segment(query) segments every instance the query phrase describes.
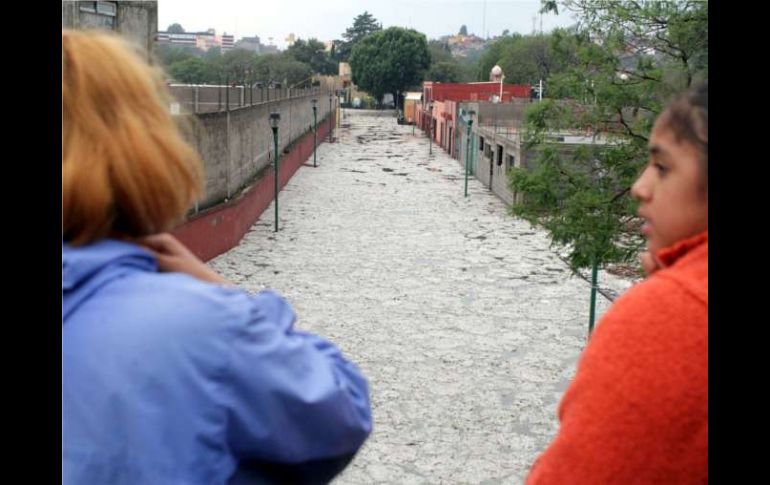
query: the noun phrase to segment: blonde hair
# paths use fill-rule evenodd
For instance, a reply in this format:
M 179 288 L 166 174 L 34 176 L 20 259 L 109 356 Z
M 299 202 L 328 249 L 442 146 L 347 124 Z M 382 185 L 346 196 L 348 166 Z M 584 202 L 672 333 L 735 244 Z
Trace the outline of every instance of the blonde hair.
M 202 167 L 197 151 L 185 141 L 168 109 L 169 97 L 161 70 L 150 66 L 130 44 L 111 34 L 63 29 L 62 34 L 62 170 L 63 240 L 75 245 L 88 243 L 112 235 L 138 237 L 168 230 L 181 219 L 194 200 L 201 195 Z

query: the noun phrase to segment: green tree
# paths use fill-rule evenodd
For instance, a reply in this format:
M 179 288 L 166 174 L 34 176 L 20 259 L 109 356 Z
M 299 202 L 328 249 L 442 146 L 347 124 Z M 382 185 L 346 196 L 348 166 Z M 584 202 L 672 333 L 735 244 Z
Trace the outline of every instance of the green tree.
M 168 68 L 173 64 L 177 62 L 202 55 L 202 51 L 192 46 L 182 46 L 167 44 L 158 44 L 156 43 L 154 47 L 156 57 L 157 57 L 161 65 Z
M 206 70 L 206 83 L 211 84 L 223 84 L 226 82 L 225 73 L 224 59 L 219 48 L 211 48 L 204 54 L 203 58 Z
M 230 83 L 234 83 L 246 85 L 249 84 L 256 69 L 256 55 L 251 51 L 244 49 L 233 49 L 222 55 L 222 64 L 223 74 Z
M 290 86 L 307 81 L 312 77 L 313 71 L 309 65 L 298 61 L 292 57 L 285 54 L 270 54 L 258 56 L 254 66 L 255 79 L 265 82 L 275 81 L 274 82 L 286 83 Z
M 430 67 L 425 75 L 425 79 L 436 82 L 451 83 L 461 82 L 463 75 L 461 66 L 455 62 L 439 62 L 437 63 L 432 63 Z
M 428 48 L 430 55 L 431 61 L 432 63 L 445 62 L 452 62 L 453 59 L 451 51 L 447 42 L 436 40 L 432 40 L 428 42 Z
M 398 93 L 402 92 L 408 87 L 417 85 L 422 81 L 425 71 L 430 65 L 430 56 L 425 35 L 414 30 L 392 27 L 382 31 L 369 35 L 356 44 L 350 57 L 350 62 L 354 83 L 362 89 L 370 93 L 381 103 L 383 95 L 391 92 L 398 101 Z
M 370 34 L 381 31 L 382 27 L 371 14 L 366 11 L 354 18 L 352 27 L 351 25 L 342 36 L 345 40 L 339 44 L 336 50 L 339 60 L 343 62 L 348 61 L 353 49 L 355 45 Z
M 479 60 L 482 54 L 482 50 L 471 50 L 466 52 L 466 55 L 461 57 L 455 57 L 454 60 L 460 66 L 460 78 L 459 82 L 472 82 L 477 81 L 477 68 Z
M 517 42 L 504 48 L 499 64 L 506 76 L 506 81 L 514 84 L 535 83 L 541 79 L 546 79 L 552 75 L 562 71 L 566 66 L 560 57 L 555 54 L 551 45 L 552 35 L 534 35 L 523 37 Z
M 453 57 L 450 49 L 448 43 L 436 40 L 431 40 L 428 44 L 428 48 L 431 60 L 431 65 L 425 75 L 425 80 L 441 82 L 460 82 L 463 78 L 463 70 L 459 62 Z
M 459 35 L 463 36 L 467 36 L 468 34 L 467 27 L 466 25 L 462 25 L 459 31 Z
M 172 33 L 185 33 L 185 29 L 178 23 L 174 23 L 170 25 L 169 25 L 167 29 L 167 32 Z
M 551 49 L 566 68 L 546 79 L 546 90 L 566 99 L 533 104 L 526 112 L 524 138 L 532 154 L 525 169 L 513 169 L 510 178 L 511 189 L 523 195 L 522 201 L 512 206 L 512 212 L 545 225 L 554 243 L 568 246 L 570 265 L 576 269 L 604 263 L 626 261 L 635 256 L 643 241 L 632 233 L 636 203 L 628 196 L 632 182 L 647 159 L 647 143 L 653 122 L 671 96 L 708 76 L 708 16 L 706 2 L 600 2 L 570 1 L 561 2 L 562 7 L 575 12 L 580 27 L 554 32 Z M 608 144 L 587 145 L 571 152 L 557 149 L 552 136 L 556 132 L 576 129 L 589 130 L 608 140 Z M 546 1 L 543 8 L 556 11 L 556 2 Z
M 319 74 L 332 75 L 337 74 L 337 68 L 336 64 L 325 51 L 325 45 L 316 39 L 310 39 L 306 41 L 299 39 L 287 49 L 286 54 L 298 61 L 309 65 L 314 72 Z
M 205 51 L 204 56 L 206 58 L 217 58 L 222 56 L 222 51 L 220 46 L 213 46 L 211 47 Z
M 500 63 L 503 56 L 503 51 L 509 46 L 513 45 L 521 40 L 522 36 L 515 32 L 513 35 L 493 42 L 486 47 L 480 57 L 477 64 L 478 67 L 476 77 L 478 81 L 489 81 L 489 77 L 492 67 Z
M 190 57 L 171 64 L 168 70 L 169 74 L 179 83 L 194 84 L 201 84 L 209 81 L 209 70 L 205 61 L 198 57 Z
M 497 64 L 502 68 L 505 75 L 505 82 L 516 84 L 526 84 L 535 83 L 541 79 L 546 79 L 553 74 L 560 72 L 566 68 L 566 62 L 567 58 L 556 53 L 553 46 L 553 34 L 523 36 L 519 34 L 503 37 L 494 42 L 483 54 L 479 63 L 478 80 L 488 80 L 491 68 Z

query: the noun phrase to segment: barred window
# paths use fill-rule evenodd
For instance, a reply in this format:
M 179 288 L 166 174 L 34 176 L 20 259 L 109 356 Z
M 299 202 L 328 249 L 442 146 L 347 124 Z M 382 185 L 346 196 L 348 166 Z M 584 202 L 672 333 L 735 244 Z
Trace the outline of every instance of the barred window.
M 96 6 L 97 2 L 91 1 L 87 2 L 79 2 L 79 9 L 80 11 L 96 13 Z
M 510 170 L 515 167 L 515 155 L 511 155 L 508 155 L 507 160 L 508 158 L 507 169 Z
M 96 9 L 97 13 L 110 16 L 116 16 L 117 10 L 117 6 L 116 2 L 112 2 L 98 1 L 96 4 Z

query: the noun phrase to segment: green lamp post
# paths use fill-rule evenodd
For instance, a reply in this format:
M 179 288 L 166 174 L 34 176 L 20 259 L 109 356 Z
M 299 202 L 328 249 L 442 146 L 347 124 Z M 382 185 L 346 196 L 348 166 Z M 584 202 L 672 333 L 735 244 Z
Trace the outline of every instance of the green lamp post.
M 329 95 L 329 143 L 333 142 L 332 141 L 332 133 L 333 129 L 332 120 L 332 110 L 333 94 L 330 90 Z
M 473 117 L 476 113 L 475 114 L 475 110 L 468 110 L 466 114 L 467 131 L 466 144 L 465 176 L 465 185 L 464 196 L 467 197 L 468 195 L 468 181 L 470 168 L 471 146 L 471 130 L 473 122 Z
M 275 190 L 274 194 L 275 210 L 275 232 L 278 232 L 278 203 L 279 181 L 279 163 L 278 140 L 278 131 L 280 119 L 280 113 L 276 112 L 271 112 L 269 117 L 271 129 L 272 129 L 274 142 L 274 171 L 275 173 L 274 178 Z
M 314 158 L 313 167 L 317 167 L 316 157 L 317 137 L 317 105 L 318 101 L 316 98 L 312 98 L 311 101 L 314 118 L 314 153 L 313 151 Z
M 432 155 L 432 148 L 433 126 L 433 103 L 431 100 L 428 104 L 428 111 L 430 115 L 429 118 L 429 128 L 428 132 L 429 136 L 429 155 Z

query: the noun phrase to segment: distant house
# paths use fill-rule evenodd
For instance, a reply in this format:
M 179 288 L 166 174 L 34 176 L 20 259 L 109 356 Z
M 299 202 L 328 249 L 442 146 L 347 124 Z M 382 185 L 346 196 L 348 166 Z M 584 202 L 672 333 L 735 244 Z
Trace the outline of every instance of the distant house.
M 262 45 L 258 36 L 252 37 L 243 37 L 235 43 L 235 48 L 237 48 L 252 51 L 250 52 L 260 53 L 262 50 Z
M 488 42 L 481 38 L 475 35 L 462 35 L 458 34 L 451 36 L 445 36 L 438 39 L 447 44 L 451 52 L 454 57 L 466 57 L 473 51 L 482 51 Z
M 464 102 L 491 102 L 507 104 L 515 100 L 529 100 L 531 92 L 531 86 L 522 84 L 506 84 L 498 81 L 465 83 L 442 83 L 426 81 L 423 85 L 422 101 L 417 111 L 417 125 L 426 132 L 431 130 L 434 141 L 453 155 L 458 148 L 456 141 L 458 134 L 458 126 L 459 103 Z M 430 106 L 434 107 L 431 112 Z
M 234 36 L 225 33 L 221 35 L 217 35 L 215 29 L 210 29 L 204 32 L 184 32 L 180 33 L 164 31 L 157 32 L 156 41 L 160 44 L 166 44 L 195 47 L 204 51 L 214 47 L 218 47 L 224 52 L 234 48 Z

